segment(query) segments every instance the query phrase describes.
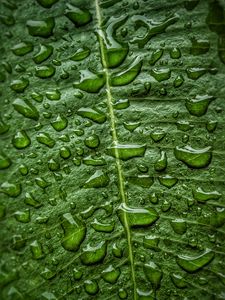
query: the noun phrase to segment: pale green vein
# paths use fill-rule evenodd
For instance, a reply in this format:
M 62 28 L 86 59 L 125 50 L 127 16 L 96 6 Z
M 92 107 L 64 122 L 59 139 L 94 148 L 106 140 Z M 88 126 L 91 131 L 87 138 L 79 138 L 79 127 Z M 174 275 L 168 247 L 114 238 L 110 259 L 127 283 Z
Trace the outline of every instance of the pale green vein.
M 110 87 L 110 76 L 107 64 L 106 55 L 105 57 L 104 47 L 102 39 L 99 39 L 100 48 L 101 56 L 105 74 L 106 80 L 106 84 L 107 102 L 110 118 L 113 143 L 117 146 L 118 142 L 116 127 L 116 121 L 113 108 L 111 88 Z M 131 272 L 133 284 L 133 299 L 135 300 L 137 299 L 136 286 L 136 282 L 134 265 L 134 261 L 132 247 L 131 234 L 127 217 L 124 212 L 124 225 L 126 233 L 128 243 L 129 257 L 131 268 Z M 125 189 L 123 172 L 121 163 L 119 158 L 119 154 L 117 148 L 115 148 L 116 164 L 117 168 L 118 176 L 119 189 L 122 203 L 127 204 L 127 197 Z M 96 12 L 96 16 L 98 24 L 98 29 L 103 35 L 104 33 L 101 26 L 102 24 L 102 20 L 99 2 L 99 0 L 95 0 Z

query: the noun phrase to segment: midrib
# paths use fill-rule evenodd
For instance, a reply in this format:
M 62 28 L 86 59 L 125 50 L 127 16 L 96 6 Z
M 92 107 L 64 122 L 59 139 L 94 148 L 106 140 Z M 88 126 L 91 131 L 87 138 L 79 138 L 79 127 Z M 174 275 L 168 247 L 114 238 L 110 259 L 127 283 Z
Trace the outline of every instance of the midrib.
M 118 141 L 116 129 L 116 122 L 112 102 L 112 96 L 110 84 L 110 76 L 104 51 L 104 47 L 102 39 L 99 39 L 100 51 L 106 79 L 106 84 L 107 102 L 110 118 L 113 143 L 118 146 Z M 132 248 L 131 233 L 126 213 L 124 213 L 124 225 L 126 233 L 128 245 L 130 265 L 131 267 L 131 272 L 133 284 L 133 299 L 136 300 L 137 298 L 136 286 L 136 282 L 134 266 L 134 261 Z M 115 146 L 115 157 L 118 175 L 119 189 L 122 203 L 127 205 L 127 198 L 125 190 L 123 171 L 119 156 L 118 150 Z M 97 22 L 98 28 L 104 36 L 104 33 L 101 26 L 102 22 L 101 11 L 100 12 L 99 0 L 95 0 L 96 12 Z

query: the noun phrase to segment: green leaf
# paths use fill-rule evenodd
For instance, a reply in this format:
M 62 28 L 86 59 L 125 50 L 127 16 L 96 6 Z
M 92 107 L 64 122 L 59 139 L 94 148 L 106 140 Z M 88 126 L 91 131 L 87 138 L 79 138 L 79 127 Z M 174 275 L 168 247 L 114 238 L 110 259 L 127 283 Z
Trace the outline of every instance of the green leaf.
M 0 124 L 1 145 L 0 158 L 0 220 L 1 224 L 0 243 L 1 260 L 0 269 L 0 299 L 7 300 L 99 299 L 158 300 L 176 299 L 197 300 L 225 299 L 225 204 L 224 200 L 225 106 L 225 5 L 223 0 L 128 0 L 35 0 L 29 1 L 1 0 L 0 5 L 1 52 L 0 75 L 0 95 L 1 101 Z

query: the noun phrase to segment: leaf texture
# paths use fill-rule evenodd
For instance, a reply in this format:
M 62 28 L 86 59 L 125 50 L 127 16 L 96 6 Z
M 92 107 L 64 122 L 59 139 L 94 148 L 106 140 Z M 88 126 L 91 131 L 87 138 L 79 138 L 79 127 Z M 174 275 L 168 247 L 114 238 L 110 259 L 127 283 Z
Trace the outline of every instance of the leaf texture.
M 39 0 L 25 1 L 2 0 L 0 4 L 1 48 L 0 87 L 1 106 L 0 125 L 1 142 L 0 165 L 1 184 L 0 188 L 1 252 L 0 291 L 1 299 L 103 299 L 163 300 L 170 299 L 208 300 L 225 299 L 224 243 L 225 231 L 224 175 L 225 131 L 224 122 L 225 6 L 223 1 L 215 0 L 156 1 L 152 0 L 129 1 L 107 0 Z

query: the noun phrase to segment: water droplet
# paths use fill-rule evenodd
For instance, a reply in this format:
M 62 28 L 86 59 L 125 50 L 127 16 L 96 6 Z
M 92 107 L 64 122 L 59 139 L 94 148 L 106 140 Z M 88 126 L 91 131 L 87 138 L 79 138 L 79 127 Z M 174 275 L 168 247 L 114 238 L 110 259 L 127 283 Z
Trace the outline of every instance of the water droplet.
M 23 211 L 16 211 L 14 214 L 15 218 L 17 221 L 22 223 L 26 223 L 30 222 L 30 211 L 31 210 L 27 209 Z
M 156 65 L 155 64 L 162 56 L 164 51 L 161 47 L 160 49 L 157 49 L 153 51 L 149 62 L 151 66 L 152 65 Z
M 101 166 L 106 164 L 106 163 L 105 159 L 100 157 L 101 158 L 97 157 L 95 158 L 91 156 L 89 156 L 83 159 L 83 163 L 86 165 L 97 166 Z
M 13 146 L 18 149 L 23 149 L 27 147 L 31 144 L 31 141 L 29 137 L 25 131 L 23 130 L 19 131 L 18 131 L 13 138 L 12 141 Z
M 85 145 L 90 148 L 93 149 L 97 148 L 99 146 L 100 142 L 99 138 L 96 134 L 92 134 L 94 135 L 91 135 L 84 140 Z
M 188 167 L 195 168 L 202 168 L 206 167 L 210 164 L 212 157 L 212 149 L 210 146 L 205 148 L 199 149 L 195 149 L 190 146 L 186 146 L 182 148 L 180 147 L 176 147 L 174 151 L 175 158 L 185 163 Z
M 63 130 L 67 127 L 68 123 L 68 122 L 67 118 L 60 114 L 58 114 L 55 120 L 51 122 L 52 127 L 57 131 L 59 132 Z
M 31 36 L 36 36 L 46 38 L 50 37 L 53 33 L 53 30 L 55 26 L 55 21 L 53 17 L 50 17 L 43 20 L 28 20 L 26 24 L 28 31 Z
M 172 273 L 170 276 L 172 281 L 176 287 L 182 289 L 187 287 L 188 285 L 186 281 L 184 279 L 180 274 Z
M 114 284 L 116 283 L 121 273 L 120 269 L 119 268 L 115 269 L 111 264 L 110 266 L 106 268 L 106 269 L 101 272 L 101 275 L 104 280 L 105 281 L 109 283 Z
M 175 47 L 171 49 L 170 53 L 170 57 L 173 59 L 179 59 L 181 56 L 181 52 L 179 48 Z
M 121 288 L 120 287 L 119 292 L 118 294 L 120 299 L 127 299 L 128 295 L 127 291 L 125 289 Z
M 146 208 L 148 209 L 142 208 L 131 208 L 124 204 L 122 204 L 117 208 L 117 213 L 121 223 L 125 226 L 126 221 L 125 216 L 128 221 L 129 226 L 134 228 L 137 227 L 143 227 L 152 225 L 159 217 L 157 212 L 152 208 Z
M 201 203 L 204 203 L 209 200 L 216 200 L 220 199 L 221 195 L 222 196 L 219 192 L 215 191 L 206 192 L 200 187 L 196 188 L 198 189 L 193 189 L 192 192 L 194 199 Z
M 101 241 L 97 246 L 92 246 L 89 244 L 84 248 L 82 253 L 80 257 L 81 261 L 84 265 L 91 265 L 99 263 L 103 261 L 107 253 L 107 244 L 105 241 Z
M 208 70 L 206 68 L 200 67 L 188 67 L 186 70 L 186 71 L 188 78 L 193 79 L 191 80 L 196 80 L 203 76 L 203 75 L 207 73 Z
M 80 81 L 78 82 L 76 82 L 72 85 L 76 88 L 78 88 L 86 92 L 91 93 L 98 93 L 105 84 L 105 75 L 102 73 L 94 73 L 89 70 L 81 70 L 80 73 Z
M 51 65 L 48 64 L 48 65 L 37 66 L 35 69 L 35 75 L 38 77 L 43 79 L 51 77 L 55 74 L 55 67 Z
M 135 157 L 140 157 L 144 156 L 146 149 L 146 145 L 128 144 L 123 144 L 125 145 L 119 144 L 118 145 L 112 146 L 107 149 L 107 154 L 111 156 L 120 158 L 120 159 L 125 161 L 131 159 Z
M 160 154 L 160 158 L 156 161 L 154 165 L 154 169 L 159 172 L 164 171 L 166 169 L 167 165 L 167 156 L 165 151 L 161 151 Z
M 91 22 L 92 18 L 92 16 L 90 12 L 86 9 L 81 9 L 77 7 L 67 3 L 66 5 L 67 7 L 65 14 L 75 25 L 77 27 L 83 26 Z
M 197 116 L 199 117 L 204 115 L 205 114 L 206 114 L 208 107 L 211 102 L 212 101 L 216 99 L 216 97 L 208 95 L 196 95 L 195 98 L 189 99 L 188 98 L 185 102 L 186 107 L 191 115 Z
M 44 255 L 41 243 L 36 240 L 34 241 L 30 244 L 30 247 L 33 259 L 38 260 L 36 259 L 40 259 L 44 257 Z
M 102 112 L 96 109 L 81 107 L 77 112 L 77 114 L 81 116 L 89 119 L 97 123 L 101 124 L 105 122 L 106 120 L 106 115 Z
M 25 100 L 21 98 L 18 98 L 14 100 L 13 105 L 14 109 L 25 117 L 28 118 L 32 119 L 37 121 L 39 118 L 39 114 L 35 106 L 32 105 L 29 101 L 25 99 Z
M 163 276 L 163 272 L 162 272 L 160 267 L 153 262 L 149 262 L 149 263 L 144 265 L 144 272 L 147 278 L 151 283 L 154 290 L 157 290 L 160 286 L 161 281 Z
M 125 109 L 129 107 L 130 105 L 130 103 L 128 99 L 120 99 L 114 103 L 113 106 L 114 109 L 119 110 Z
M 132 132 L 140 126 L 142 124 L 139 122 L 131 122 L 127 123 L 129 122 L 124 122 L 123 124 L 125 128 L 131 132 Z
M 161 141 L 165 136 L 166 134 L 166 132 L 160 128 L 156 128 L 150 133 L 150 137 L 154 140 L 152 141 L 157 142 Z
M 149 188 L 153 185 L 154 181 L 154 178 L 146 174 L 142 175 L 134 176 L 129 176 L 128 179 L 128 181 L 132 184 L 140 186 L 144 188 Z
M 159 180 L 160 184 L 168 188 L 172 188 L 178 181 L 178 179 L 172 176 L 167 174 L 168 175 L 163 175 L 159 177 Z
M 21 42 L 17 44 L 11 48 L 12 52 L 17 56 L 23 56 L 33 51 L 33 44 L 30 42 L 22 41 L 24 42 Z
M 175 233 L 179 234 L 181 235 L 185 233 L 187 229 L 187 226 L 185 220 L 181 219 L 175 219 L 171 221 L 171 225 Z
M 89 48 L 85 47 L 81 47 L 83 48 L 79 48 L 70 58 L 70 60 L 75 61 L 79 61 L 83 60 L 89 56 L 91 52 Z
M 8 196 L 11 197 L 15 198 L 21 194 L 22 190 L 22 188 L 20 184 L 18 183 L 11 183 L 7 181 L 2 183 L 0 189 L 0 193 L 3 193 Z
M 77 281 L 78 281 L 82 278 L 83 274 L 83 272 L 82 271 L 77 269 L 78 268 L 74 268 L 73 271 L 73 278 Z
M 45 8 L 49 8 L 53 6 L 57 1 L 58 3 L 58 0 L 37 0 L 38 3 Z M 50 300 L 49 298 L 48 300 Z
M 145 236 L 143 239 L 143 244 L 144 248 L 149 249 L 155 250 L 156 251 L 160 251 L 160 249 L 158 247 L 159 242 L 159 238 L 157 236 L 151 235 L 149 236 Z
M 97 188 L 106 187 L 108 185 L 110 180 L 108 175 L 101 170 L 97 170 L 84 184 L 83 187 L 86 188 Z
M 210 133 L 214 132 L 217 126 L 218 122 L 216 121 L 211 120 L 213 121 L 208 121 L 206 124 L 206 128 L 209 133 Z
M 71 154 L 71 152 L 69 148 L 64 146 L 64 148 L 63 146 L 60 150 L 60 156 L 64 159 L 66 159 L 70 158 Z
M 41 44 L 40 47 L 39 51 L 33 56 L 33 59 L 36 64 L 39 64 L 45 61 L 46 60 L 52 55 L 53 51 L 53 47 L 50 45 Z
M 20 93 L 24 92 L 24 90 L 28 87 L 29 83 L 29 80 L 24 78 L 20 78 L 22 79 L 13 80 L 10 85 L 10 88 L 14 91 L 18 93 Z
M 162 67 L 158 68 L 160 67 L 156 68 L 153 68 L 151 71 L 151 75 L 159 82 L 167 80 L 171 77 L 171 70 L 168 68 Z
M 208 52 L 210 47 L 210 44 L 208 40 L 202 39 L 193 38 L 191 41 L 192 43 L 192 45 L 190 49 L 190 54 L 195 55 L 200 55 L 204 54 Z
M 64 231 L 64 236 L 61 242 L 65 250 L 77 252 L 80 247 L 80 246 L 84 240 L 86 235 L 86 228 L 84 224 L 75 216 L 73 216 L 69 213 L 67 213 L 62 216 L 62 222 L 61 224 Z
M 139 74 L 141 70 L 142 64 L 142 59 L 139 58 L 141 57 L 136 57 L 130 65 L 127 65 L 122 68 L 122 70 L 111 75 L 111 85 L 114 86 L 121 86 L 126 85 L 132 82 Z
M 90 295 L 92 295 L 92 296 L 97 294 L 99 290 L 99 288 L 98 283 L 94 280 L 85 280 L 84 283 L 84 288 L 86 292 Z
M 125 59 L 127 55 L 129 50 L 128 45 L 127 43 L 120 43 L 117 41 L 115 33 L 117 29 L 121 26 L 127 21 L 128 17 L 126 16 L 116 17 L 111 17 L 108 21 L 106 27 L 105 34 L 100 30 L 97 32 L 99 41 L 103 46 L 103 50 L 104 54 L 101 56 L 103 56 L 105 61 L 101 61 L 104 67 L 105 63 L 108 68 L 113 68 L 117 67 L 122 64 L 122 63 Z
M 48 133 L 47 133 L 42 132 L 38 133 L 36 138 L 38 142 L 50 148 L 53 148 L 55 144 L 55 142 L 50 136 Z
M 24 203 L 35 208 L 38 208 L 42 206 L 42 202 L 41 204 L 38 200 L 35 199 L 31 193 L 26 193 L 25 196 Z
M 182 75 L 178 75 L 174 80 L 173 84 L 175 88 L 177 88 L 181 86 L 184 82 L 184 79 Z
M 173 24 L 179 19 L 178 16 L 172 16 L 170 15 L 169 17 L 162 21 L 158 22 L 154 21 L 143 16 L 135 16 L 131 17 L 133 22 L 134 20 L 136 32 L 140 27 L 143 27 L 147 29 L 147 32 L 142 36 L 137 37 L 133 38 L 130 42 L 133 43 L 137 43 L 139 47 L 139 48 L 143 48 L 148 41 L 153 37 L 164 32 L 169 26 Z
M 178 265 L 183 269 L 188 272 L 191 273 L 198 271 L 209 263 L 211 262 L 214 257 L 214 253 L 210 249 L 206 249 L 203 253 L 197 256 L 192 256 L 178 255 L 177 260 Z
M 6 169 L 11 165 L 11 161 L 10 158 L 8 158 L 5 154 L 1 152 L 0 155 L 0 170 Z
M 91 223 L 92 228 L 96 231 L 99 232 L 111 233 L 114 229 L 114 225 L 115 226 L 114 222 L 112 223 L 102 223 L 97 220 L 97 219 L 93 219 L 95 220 Z

